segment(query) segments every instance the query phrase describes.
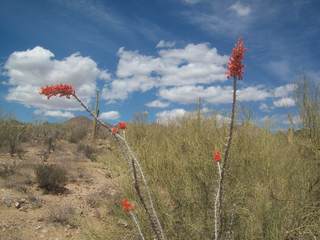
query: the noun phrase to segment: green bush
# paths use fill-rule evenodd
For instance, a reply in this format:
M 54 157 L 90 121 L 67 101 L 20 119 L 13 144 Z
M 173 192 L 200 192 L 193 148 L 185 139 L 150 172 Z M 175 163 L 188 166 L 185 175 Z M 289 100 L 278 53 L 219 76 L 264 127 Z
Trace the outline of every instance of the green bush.
M 44 189 L 49 192 L 61 192 L 63 191 L 68 179 L 67 176 L 67 171 L 63 168 L 59 166 L 55 165 L 40 165 L 36 166 L 35 171 L 36 178 L 40 188 Z

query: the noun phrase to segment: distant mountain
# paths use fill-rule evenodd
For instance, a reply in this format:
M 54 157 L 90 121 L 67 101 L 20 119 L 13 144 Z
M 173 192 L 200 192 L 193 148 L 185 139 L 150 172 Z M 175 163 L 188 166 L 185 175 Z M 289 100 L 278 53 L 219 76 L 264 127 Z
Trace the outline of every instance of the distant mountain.
M 92 120 L 84 116 L 80 116 L 72 118 L 68 120 L 63 124 L 70 126 L 71 127 L 77 126 L 81 126 L 87 128 L 91 126 L 92 126 Z

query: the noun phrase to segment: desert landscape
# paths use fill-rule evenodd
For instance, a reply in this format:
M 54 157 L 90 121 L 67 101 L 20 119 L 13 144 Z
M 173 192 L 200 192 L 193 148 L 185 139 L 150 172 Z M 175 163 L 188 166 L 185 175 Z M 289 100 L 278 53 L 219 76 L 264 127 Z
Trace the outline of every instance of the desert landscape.
M 0 9 L 0 240 L 315 240 L 320 239 L 320 101 L 319 40 L 320 36 L 319 3 L 315 0 L 274 1 L 270 0 L 158 0 L 120 1 L 98 0 L 2 0 Z

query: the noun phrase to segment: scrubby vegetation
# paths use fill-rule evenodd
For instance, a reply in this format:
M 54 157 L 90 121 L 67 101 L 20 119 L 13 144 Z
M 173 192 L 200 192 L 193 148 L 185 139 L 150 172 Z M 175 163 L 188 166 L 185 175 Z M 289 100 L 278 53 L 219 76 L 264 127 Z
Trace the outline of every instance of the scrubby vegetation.
M 36 178 L 40 188 L 42 188 L 49 192 L 63 192 L 63 191 L 68 179 L 67 177 L 67 173 L 66 169 L 62 168 L 61 166 L 51 165 L 40 165 L 36 166 L 35 171 Z
M 319 201 L 320 187 L 319 180 L 320 153 L 310 141 L 296 132 L 293 137 L 293 141 L 289 140 L 286 132 L 274 133 L 267 129 L 258 128 L 248 122 L 243 122 L 235 131 L 235 140 L 231 153 L 231 163 L 232 167 L 228 173 L 226 192 L 227 206 L 224 215 L 223 230 L 234 239 L 313 239 L 313 236 L 320 236 L 320 210 Z M 128 138 L 136 151 L 147 174 L 153 192 L 156 196 L 158 208 L 161 212 L 161 219 L 164 224 L 168 234 L 168 239 L 211 239 L 214 220 L 213 207 L 216 182 L 217 166 L 211 161 L 213 148 L 220 149 L 226 136 L 226 126 L 221 127 L 215 118 L 207 119 L 202 121 L 200 131 L 196 119 L 188 118 L 176 124 L 167 126 L 155 125 L 145 125 L 145 135 L 141 138 L 140 131 L 140 126 L 131 125 L 128 134 Z M 124 178 L 121 186 L 126 189 L 126 195 L 139 202 L 131 188 L 128 179 Z M 119 161 L 113 157 L 112 164 L 115 172 L 119 167 Z M 148 223 L 144 222 L 144 228 L 148 229 Z M 140 212 L 141 219 L 147 218 Z
M 10 151 L 9 152 L 12 157 L 15 154 L 19 154 L 17 155 L 21 158 L 22 149 L 21 148 L 21 143 L 23 139 L 23 136 L 25 132 L 25 125 L 22 124 L 12 118 L 4 118 L 0 123 L 1 132 L 0 135 L 0 148 Z
M 60 224 L 65 225 L 76 226 L 75 212 L 76 212 L 75 208 L 70 205 L 61 205 L 63 206 L 56 205 L 58 206 L 51 207 L 48 212 L 48 221 L 51 222 Z

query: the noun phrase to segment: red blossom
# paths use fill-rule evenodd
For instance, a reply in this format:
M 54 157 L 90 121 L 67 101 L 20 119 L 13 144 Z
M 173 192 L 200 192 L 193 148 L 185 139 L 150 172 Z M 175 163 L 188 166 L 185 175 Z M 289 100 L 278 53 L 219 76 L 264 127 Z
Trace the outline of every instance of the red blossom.
M 134 206 L 128 199 L 123 199 L 121 202 L 122 207 L 123 211 L 127 212 L 127 213 L 133 210 L 134 210 L 135 207 Z
M 127 123 L 125 122 L 119 122 L 118 124 L 118 128 L 123 130 L 127 128 Z
M 222 158 L 221 159 L 221 155 L 220 151 L 215 151 L 213 157 L 214 161 L 219 162 L 220 162 Z
M 233 48 L 231 56 L 230 56 L 227 68 L 227 77 L 233 77 L 239 79 L 239 80 L 243 78 L 244 66 L 242 63 L 246 49 L 245 49 L 243 40 L 240 38 L 237 42 L 234 48 Z
M 43 87 L 40 90 L 40 94 L 45 95 L 49 98 L 48 99 L 53 96 L 55 96 L 59 95 L 59 97 L 61 97 L 65 96 L 68 98 L 76 93 L 72 85 L 64 84 L 57 84 L 59 85 L 55 85 Z
M 119 131 L 120 130 L 116 127 L 112 127 L 111 130 L 112 134 L 114 134 L 114 135 L 118 133 Z

